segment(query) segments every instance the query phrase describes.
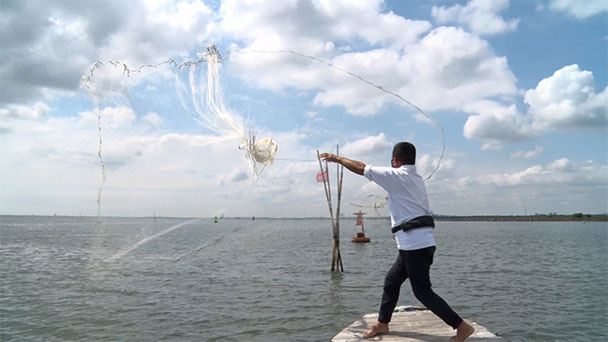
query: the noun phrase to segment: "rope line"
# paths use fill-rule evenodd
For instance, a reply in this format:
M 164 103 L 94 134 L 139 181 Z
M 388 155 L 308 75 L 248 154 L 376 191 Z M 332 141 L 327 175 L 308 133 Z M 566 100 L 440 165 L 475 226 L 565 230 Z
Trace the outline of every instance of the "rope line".
M 326 65 L 339 71 L 347 74 L 379 90 L 397 98 L 398 99 L 407 104 L 428 119 L 436 126 L 440 128 L 442 135 L 442 148 L 440 156 L 436 166 L 432 171 L 424 180 L 429 180 L 440 167 L 442 161 L 445 155 L 446 143 L 445 131 L 442 125 L 437 122 L 436 120 L 426 113 L 420 108 L 397 93 L 383 87 L 364 78 L 363 77 L 323 59 L 313 56 L 308 55 L 292 50 L 246 50 L 234 49 L 232 50 L 238 53 L 248 53 L 285 54 L 285 53 L 309 59 Z

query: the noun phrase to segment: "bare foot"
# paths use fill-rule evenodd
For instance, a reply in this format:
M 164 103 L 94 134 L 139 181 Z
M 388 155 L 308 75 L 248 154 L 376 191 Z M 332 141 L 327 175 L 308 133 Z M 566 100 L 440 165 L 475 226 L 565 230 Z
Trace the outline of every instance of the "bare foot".
M 388 324 L 386 323 L 378 322 L 373 326 L 362 334 L 364 339 L 370 338 L 379 334 L 385 334 L 389 332 Z
M 457 332 L 456 336 L 451 337 L 451 342 L 462 342 L 466 340 L 470 335 L 472 335 L 475 330 L 474 328 L 463 320 L 457 328 Z

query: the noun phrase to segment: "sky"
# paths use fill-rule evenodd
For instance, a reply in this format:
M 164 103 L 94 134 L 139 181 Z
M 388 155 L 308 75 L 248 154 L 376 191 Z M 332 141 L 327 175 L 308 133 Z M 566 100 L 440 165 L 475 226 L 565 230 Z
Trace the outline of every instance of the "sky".
M 315 181 L 319 166 L 315 151 L 332 151 L 371 165 L 388 166 L 393 144 L 407 140 L 418 146 L 417 172 L 427 178 L 439 162 L 441 167 L 426 182 L 431 210 L 438 215 L 517 215 L 541 213 L 608 213 L 608 2 L 600 0 L 518 0 L 424 1 L 394 0 L 176 1 L 160 0 L 22 1 L 2 0 L 0 8 L 0 214 L 79 215 L 128 216 L 246 216 L 290 217 L 329 216 L 323 185 Z M 264 168 L 255 181 L 239 142 L 196 121 L 197 114 L 181 104 L 170 67 L 146 68 L 146 72 L 123 75 L 108 62 L 117 60 L 133 68 L 142 65 L 196 59 L 211 43 L 216 45 L 224 59 L 219 69 L 224 99 L 232 114 L 260 137 L 271 137 L 279 144 L 274 163 Z M 371 206 L 387 193 L 363 177 L 345 172 L 341 212 L 348 216 L 362 206 Z M 98 155 L 100 140 L 94 100 L 80 84 L 97 60 L 105 64 L 94 72 L 94 79 L 121 96 L 104 95 L 101 105 L 101 134 L 105 182 Z M 326 61 L 402 97 L 429 114 L 431 122 L 403 101 L 318 60 Z M 387 209 L 362 208 L 370 215 L 388 215 Z M 331 184 L 335 204 L 335 168 L 331 168 Z

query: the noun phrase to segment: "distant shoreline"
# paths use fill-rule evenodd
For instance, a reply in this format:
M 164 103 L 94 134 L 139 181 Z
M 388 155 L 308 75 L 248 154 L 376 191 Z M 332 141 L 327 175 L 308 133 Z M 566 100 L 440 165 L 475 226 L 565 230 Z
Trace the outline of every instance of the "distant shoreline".
M 590 221 L 597 222 L 608 222 L 608 215 L 599 215 L 575 214 L 573 215 L 546 215 L 516 216 L 518 215 L 510 216 L 489 215 L 467 216 L 454 216 L 440 215 L 433 217 L 438 221 L 509 221 L 532 222 L 549 221 L 547 222 L 564 221 L 579 221 L 586 222 Z
M 474 221 L 497 222 L 507 222 L 511 221 L 524 222 L 564 222 L 568 221 L 575 222 L 608 222 L 608 214 L 582 214 L 578 213 L 570 215 L 559 215 L 555 214 L 547 215 L 531 215 L 527 216 L 521 215 L 473 215 L 467 216 L 445 215 L 434 215 L 435 221 Z M 0 217 L 32 217 L 41 218 L 46 217 L 55 218 L 86 219 L 97 219 L 97 216 L 57 215 L 26 215 L 0 214 Z M 122 218 L 135 219 L 139 218 L 162 219 L 186 219 L 190 218 L 213 219 L 213 217 L 185 217 L 163 216 L 127 216 L 102 216 L 101 219 L 115 219 Z M 268 219 L 272 220 L 289 219 L 305 220 L 306 219 L 329 219 L 329 217 L 261 217 L 256 216 L 255 219 Z M 252 216 L 236 216 L 232 217 L 218 218 L 218 220 L 229 219 L 238 219 L 251 220 Z M 364 218 L 367 220 L 389 220 L 388 216 L 370 216 Z M 341 216 L 342 219 L 354 219 L 354 217 Z

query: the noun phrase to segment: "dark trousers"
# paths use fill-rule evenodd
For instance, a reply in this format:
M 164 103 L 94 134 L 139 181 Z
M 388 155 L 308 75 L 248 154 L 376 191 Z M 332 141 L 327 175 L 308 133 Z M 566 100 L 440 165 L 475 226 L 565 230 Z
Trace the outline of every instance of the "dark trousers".
M 431 284 L 429 275 L 430 267 L 433 261 L 433 257 L 435 250 L 435 246 L 409 251 L 399 250 L 399 254 L 397 259 L 387 274 L 385 278 L 383 294 L 378 321 L 385 323 L 389 323 L 397 303 L 402 283 L 409 277 L 414 296 L 427 308 L 449 325 L 456 329 L 463 319 L 452 310 L 448 304 L 431 289 Z

